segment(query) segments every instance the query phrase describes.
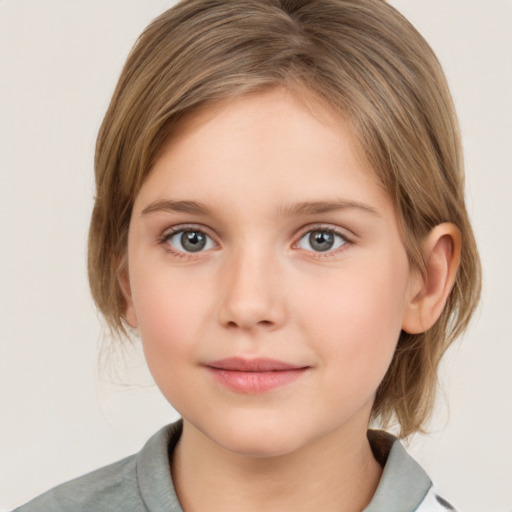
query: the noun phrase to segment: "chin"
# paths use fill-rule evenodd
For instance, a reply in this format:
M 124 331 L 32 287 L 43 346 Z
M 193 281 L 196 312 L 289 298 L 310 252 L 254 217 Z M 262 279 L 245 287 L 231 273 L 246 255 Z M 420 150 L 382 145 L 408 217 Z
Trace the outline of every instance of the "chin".
M 259 435 L 250 435 L 244 436 L 243 433 L 235 438 L 228 439 L 223 443 L 218 443 L 226 450 L 244 457 L 264 458 L 277 457 L 286 455 L 295 451 L 301 446 L 301 443 L 296 443 L 290 442 L 290 439 L 284 439 L 280 436 L 273 436 L 271 437 Z
M 261 458 L 282 456 L 294 452 L 308 443 L 307 435 L 288 425 L 278 424 L 281 422 L 265 421 L 260 419 L 249 421 L 231 421 L 205 432 L 211 440 L 227 451 L 243 456 Z

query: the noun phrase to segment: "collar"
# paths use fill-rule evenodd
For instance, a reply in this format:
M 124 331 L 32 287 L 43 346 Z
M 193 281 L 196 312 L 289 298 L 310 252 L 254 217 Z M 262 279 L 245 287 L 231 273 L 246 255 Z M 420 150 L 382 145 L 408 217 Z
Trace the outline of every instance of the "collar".
M 384 468 L 380 482 L 372 500 L 363 512 L 412 512 L 421 504 L 433 484 L 425 472 L 409 454 L 395 437 L 383 431 L 369 430 L 367 435 L 375 457 Z M 175 491 L 171 477 L 170 460 L 175 446 L 181 435 L 183 423 L 179 420 L 156 433 L 146 444 L 137 456 L 136 463 L 137 480 L 141 497 L 148 510 L 154 512 L 165 510 L 172 512 L 183 512 Z
M 170 464 L 171 456 L 177 442 L 181 435 L 183 424 L 182 419 L 163 428 L 151 437 L 136 457 L 136 470 L 137 480 L 140 496 L 149 512 L 159 512 L 163 510 L 170 512 L 183 512 L 175 491 L 172 480 Z
M 424 499 L 432 485 L 431 480 L 421 467 L 406 451 L 400 442 L 392 435 L 384 431 L 368 430 L 368 438 L 375 457 L 384 469 L 379 485 L 370 503 L 362 512 L 414 512 Z

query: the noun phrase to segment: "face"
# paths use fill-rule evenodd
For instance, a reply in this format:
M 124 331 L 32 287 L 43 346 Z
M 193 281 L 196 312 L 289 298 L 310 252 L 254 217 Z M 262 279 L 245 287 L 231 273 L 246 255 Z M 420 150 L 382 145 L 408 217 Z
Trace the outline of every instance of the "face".
M 219 447 L 239 454 L 270 455 L 290 453 L 324 437 L 366 431 L 374 394 L 389 366 L 406 313 L 413 281 L 390 199 L 359 160 L 349 131 L 341 119 L 307 106 L 285 90 L 277 90 L 224 102 L 193 115 L 180 127 L 179 134 L 165 147 L 135 201 L 129 230 L 126 320 L 139 330 L 150 371 L 163 394 L 184 418 L 186 428 L 192 428 Z

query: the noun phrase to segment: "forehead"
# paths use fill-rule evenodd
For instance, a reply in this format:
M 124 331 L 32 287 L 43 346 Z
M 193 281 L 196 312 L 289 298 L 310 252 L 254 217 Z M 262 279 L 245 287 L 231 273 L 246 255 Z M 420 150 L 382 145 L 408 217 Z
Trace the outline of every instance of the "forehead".
M 350 200 L 365 201 L 373 194 L 372 201 L 385 202 L 385 193 L 378 184 L 373 172 L 369 171 L 362 159 L 348 122 L 340 115 L 329 112 L 327 106 L 311 94 L 296 95 L 285 89 L 276 89 L 260 93 L 241 96 L 209 105 L 185 116 L 169 137 L 139 195 L 146 200 L 157 195 L 192 197 L 210 201 L 242 201 L 256 191 L 258 195 L 282 204 L 292 201 L 324 199 L 326 195 L 333 199 L 337 196 Z
M 172 128 L 156 159 L 182 140 L 186 138 L 199 137 L 214 126 L 218 126 L 222 121 L 234 127 L 245 121 L 250 123 L 267 114 L 270 108 L 274 115 L 266 117 L 265 122 L 270 126 L 279 121 L 279 115 L 286 111 L 288 117 L 293 109 L 296 122 L 294 128 L 298 136 L 301 127 L 312 124 L 313 119 L 319 130 L 325 133 L 329 128 L 332 132 L 337 132 L 336 137 L 341 136 L 338 140 L 349 139 L 354 153 L 360 166 L 369 173 L 375 175 L 375 172 L 368 163 L 363 146 L 355 135 L 356 131 L 352 127 L 351 119 L 341 108 L 300 83 L 292 83 L 288 85 L 275 85 L 248 93 L 241 93 L 234 90 L 232 95 L 220 100 L 212 101 L 202 104 L 183 114 Z M 288 126 L 287 131 L 292 127 Z

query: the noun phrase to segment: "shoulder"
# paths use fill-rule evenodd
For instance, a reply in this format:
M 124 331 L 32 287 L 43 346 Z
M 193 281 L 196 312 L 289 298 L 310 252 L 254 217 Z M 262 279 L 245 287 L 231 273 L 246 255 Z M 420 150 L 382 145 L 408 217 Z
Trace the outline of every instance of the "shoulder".
M 162 429 L 149 439 L 141 451 L 136 454 L 75 479 L 58 486 L 20 507 L 12 512 L 89 512 L 93 511 L 110 512 L 118 511 L 141 512 L 163 510 L 180 511 L 172 482 L 169 463 L 169 450 L 173 449 L 181 433 L 181 423 L 177 422 Z
M 145 510 L 145 508 L 136 508 L 136 503 L 140 501 L 137 485 L 136 472 L 136 457 L 135 455 L 122 460 L 65 483 L 54 488 L 13 512 L 56 512 L 101 510 L 105 512 L 117 510 Z

